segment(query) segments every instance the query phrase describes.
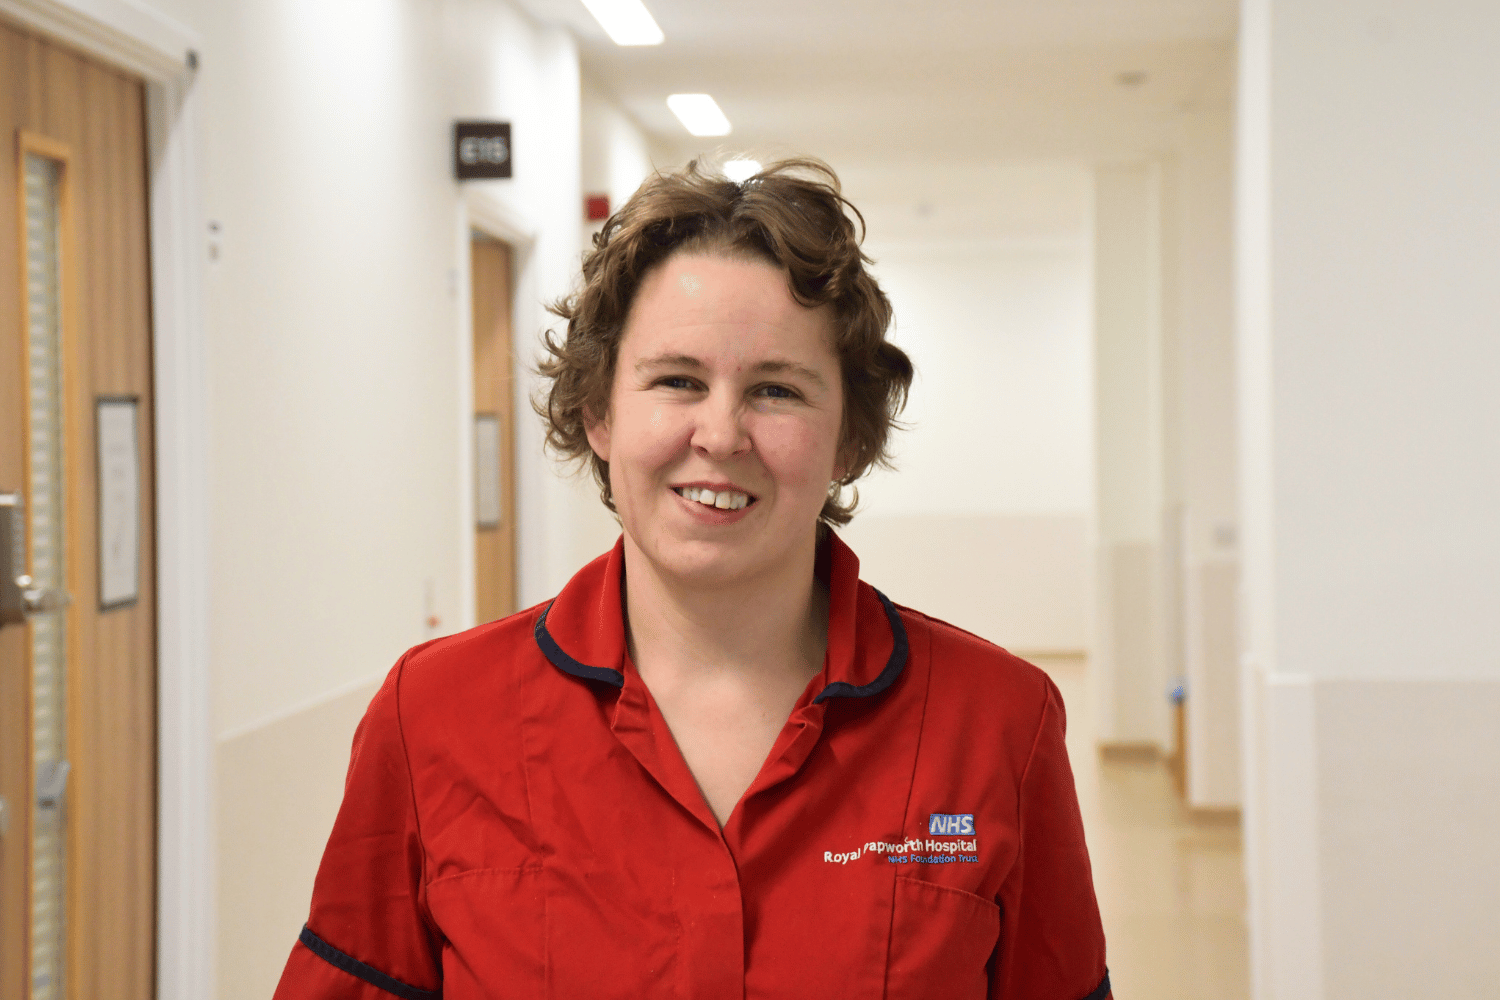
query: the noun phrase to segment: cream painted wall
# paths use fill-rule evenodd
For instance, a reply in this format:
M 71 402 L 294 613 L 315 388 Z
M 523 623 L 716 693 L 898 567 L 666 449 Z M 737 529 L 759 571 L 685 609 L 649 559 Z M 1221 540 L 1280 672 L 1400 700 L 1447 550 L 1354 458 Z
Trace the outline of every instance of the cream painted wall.
M 504 3 L 456 0 L 437 5 L 391 0 L 371 5 L 322 0 L 293 6 L 273 3 L 203 4 L 193 20 L 206 39 L 200 82 L 206 97 L 206 211 L 218 226 L 208 291 L 212 354 L 216 726 L 221 733 L 240 732 L 290 708 L 378 675 L 410 644 L 465 623 L 467 441 L 458 433 L 469 388 L 459 291 L 465 270 L 455 253 L 454 211 L 459 189 L 451 178 L 448 145 L 452 118 L 475 115 L 512 120 L 517 150 L 514 181 L 486 183 L 486 193 L 529 227 L 536 241 L 522 257 L 517 307 L 518 353 L 530 360 L 530 341 L 544 321 L 541 304 L 569 287 L 578 257 L 578 76 L 573 42 L 562 32 L 541 30 Z M 532 447 L 521 446 L 523 594 L 548 592 L 572 562 L 565 517 L 570 492 Z M 424 625 L 429 612 L 442 619 L 435 631 Z M 520 426 L 540 441 L 532 421 Z
M 425 591 L 431 583 L 441 617 L 456 618 L 458 550 L 452 532 L 461 453 L 450 429 L 457 365 L 448 224 L 453 189 L 444 152 L 445 101 L 440 77 L 422 69 L 439 63 L 440 24 L 419 5 L 392 0 L 357 5 L 328 2 L 203 4 L 194 21 L 206 40 L 200 79 L 206 101 L 206 214 L 220 226 L 208 275 L 213 520 L 211 633 L 217 732 L 233 732 L 388 667 L 403 648 L 424 639 Z
M 1494 610 L 1500 607 L 1500 466 L 1493 446 L 1500 413 L 1492 377 L 1500 368 L 1500 286 L 1485 263 L 1493 253 L 1500 197 L 1487 164 L 1500 149 L 1494 128 L 1474 127 L 1500 77 L 1486 41 L 1500 25 L 1500 13 L 1453 0 L 1440 0 L 1421 12 L 1390 2 L 1371 9 L 1349 35 L 1318 18 L 1327 0 L 1304 7 L 1277 3 L 1272 58 L 1272 308 L 1276 540 L 1278 668 L 1322 675 L 1500 677 Z M 1305 55 L 1306 38 L 1331 46 L 1318 60 Z M 1318 483 L 1316 495 L 1298 485 Z
M 545 307 L 573 288 L 580 259 L 580 80 L 576 44 L 563 29 L 541 28 L 503 0 L 446 0 L 443 6 L 445 65 L 433 71 L 446 73 L 454 115 L 510 119 L 516 152 L 515 177 L 508 181 L 469 182 L 478 191 L 502 205 L 509 216 L 535 233 L 534 245 L 519 255 L 514 330 L 518 377 L 516 381 L 518 502 L 521 530 L 518 547 L 520 604 L 526 606 L 554 595 L 575 569 L 573 528 L 582 497 L 543 451 L 541 425 L 525 416 L 538 386 L 533 376 L 541 331 L 554 321 Z
M 1098 497 L 1095 678 L 1103 739 L 1178 750 L 1167 692 L 1185 679 L 1187 796 L 1193 806 L 1232 808 L 1239 802 L 1239 702 L 1236 589 L 1235 411 L 1232 306 L 1232 62 L 1226 61 L 1204 80 L 1194 104 L 1181 109 L 1173 147 L 1151 161 L 1099 165 L 1096 171 L 1094 228 Z
M 892 339 L 910 354 L 918 372 L 905 418 L 910 426 L 895 438 L 896 471 L 875 471 L 860 486 L 862 508 L 843 535 L 862 559 L 861 574 L 891 597 L 1022 653 L 1086 649 L 1089 572 L 1086 553 L 1091 478 L 1089 272 L 1086 233 L 1088 175 L 1076 164 L 1052 165 L 1054 187 L 1071 193 L 1044 229 L 996 226 L 979 238 L 915 236 L 882 241 L 874 228 L 869 246 L 876 275 L 892 299 L 896 317 Z M 874 198 L 860 207 L 901 233 L 899 206 Z M 1023 188 L 1010 194 L 1019 203 L 1026 196 Z
M 1063 653 L 1071 655 L 1085 649 L 1090 587 L 1086 514 L 977 514 L 926 512 L 890 515 L 869 513 L 857 516 L 840 534 L 860 558 L 860 575 L 898 604 L 915 608 L 1003 646 L 1023 657 Z
M 582 80 L 581 101 L 582 138 L 581 159 L 582 182 L 585 193 L 604 193 L 609 195 L 611 212 L 620 209 L 655 167 L 647 137 L 638 124 L 618 106 L 605 90 L 586 77 Z M 603 226 L 601 222 L 585 227 L 589 236 Z
M 216 724 L 221 733 L 241 732 L 290 708 L 379 675 L 406 646 L 467 623 L 462 567 L 468 543 L 465 416 L 469 380 L 459 287 L 467 271 L 455 253 L 454 210 L 460 189 L 451 179 L 448 140 L 452 118 L 474 116 L 512 120 L 516 147 L 515 179 L 476 185 L 535 236 L 518 263 L 517 352 L 524 365 L 533 361 L 545 303 L 570 288 L 578 257 L 578 73 L 574 44 L 565 33 L 541 29 L 506 4 L 479 2 L 349 4 L 204 4 L 197 18 L 206 39 L 201 83 L 207 96 L 207 213 L 220 227 L 208 288 L 213 350 L 214 513 Z M 522 598 L 531 601 L 555 590 L 574 565 L 568 514 L 576 493 L 540 455 L 540 430 L 525 418 L 520 455 Z M 430 611 L 442 620 L 435 630 L 424 625 Z
M 300 928 L 307 918 L 314 876 L 340 804 L 354 730 L 379 685 L 372 681 L 220 744 L 217 789 L 221 801 L 216 849 L 220 862 L 217 972 L 218 1000 L 265 1000 L 271 996 Z
M 899 471 L 872 473 L 861 492 L 867 511 L 884 515 L 938 512 L 960 514 L 1083 513 L 1090 507 L 1090 424 L 1089 263 L 1084 232 L 1065 239 L 904 242 L 868 244 L 874 273 L 892 300 L 896 316 L 891 339 L 910 354 L 918 372 L 904 418 L 911 428 L 896 435 L 894 451 Z
M 315 0 L 218 3 L 171 0 L 170 9 L 204 38 L 198 87 L 205 107 L 204 185 L 211 257 L 207 281 L 212 449 L 212 647 L 219 800 L 219 997 L 268 996 L 307 910 L 312 877 L 338 803 L 352 729 L 377 681 L 404 648 L 466 624 L 470 522 L 466 236 L 475 198 L 525 236 L 519 249 L 515 318 L 519 361 L 530 366 L 548 303 L 571 288 L 580 254 L 580 85 L 575 43 L 563 32 L 540 28 L 502 0 Z M 527 407 L 533 384 L 518 385 L 522 600 L 552 594 L 595 546 L 580 523 L 609 538 L 590 490 L 557 474 Z M 512 121 L 515 178 L 461 187 L 450 178 L 449 129 L 458 116 Z M 642 145 L 616 122 L 601 144 L 612 152 Z
M 1162 333 L 1162 173 L 1159 163 L 1104 164 L 1095 171 L 1093 243 L 1095 284 L 1093 300 L 1097 398 L 1094 412 L 1099 446 L 1097 455 L 1098 527 L 1100 544 L 1158 542 L 1163 498 L 1161 337 Z
M 1239 138 L 1239 339 L 1247 713 L 1246 784 L 1256 997 L 1391 996 L 1480 996 L 1500 974 L 1499 941 L 1496 718 L 1500 716 L 1500 531 L 1500 459 L 1494 445 L 1500 405 L 1491 382 L 1500 365 L 1500 292 L 1491 267 L 1500 197 L 1490 168 L 1500 149 L 1491 111 L 1500 73 L 1492 54 L 1500 13 L 1459 0 L 1367 5 L 1355 13 L 1333 0 L 1251 0 L 1243 6 Z M 1297 685 L 1311 692 L 1305 703 L 1284 714 L 1273 692 Z
M 1174 544 L 1179 639 L 1175 669 L 1187 679 L 1187 798 L 1195 807 L 1236 807 L 1240 800 L 1240 726 L 1237 597 L 1239 575 L 1233 293 L 1233 60 L 1222 65 L 1197 105 L 1183 114 L 1172 203 L 1165 206 L 1175 234 L 1174 277 L 1167 292 L 1171 306 L 1170 404 L 1166 416 L 1172 496 L 1167 504 Z
M 1096 496 L 1094 654 L 1090 666 L 1095 686 L 1098 733 L 1104 741 L 1172 747 L 1172 734 L 1166 693 L 1173 678 L 1170 572 L 1173 566 L 1166 544 L 1171 541 L 1166 458 L 1163 346 L 1164 275 L 1174 277 L 1175 241 L 1164 241 L 1163 196 L 1174 176 L 1156 162 L 1105 164 L 1095 170 L 1093 251 L 1095 372 Z
M 655 168 L 648 139 L 637 123 L 599 86 L 584 78 L 581 93 L 580 112 L 582 124 L 581 173 L 583 192 L 608 194 L 612 212 L 619 210 Z M 570 563 L 576 569 L 612 546 L 620 534 L 620 524 L 599 498 L 598 490 L 586 466 L 580 464 L 576 470 L 562 469 L 572 492 L 572 511 L 569 543 Z M 591 245 L 592 236 L 603 228 L 603 220 L 591 223 L 584 221 L 581 235 L 585 253 Z

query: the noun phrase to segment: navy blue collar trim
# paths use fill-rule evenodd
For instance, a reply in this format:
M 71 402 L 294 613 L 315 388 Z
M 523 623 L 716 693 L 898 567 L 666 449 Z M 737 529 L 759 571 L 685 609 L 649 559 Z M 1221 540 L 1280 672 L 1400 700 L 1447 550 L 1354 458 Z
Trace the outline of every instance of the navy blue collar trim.
M 890 600 L 876 589 L 876 593 L 885 611 L 893 634 L 893 648 L 886 665 L 878 677 L 869 684 L 860 686 L 841 681 L 830 683 L 814 698 L 814 705 L 831 698 L 862 698 L 879 694 L 891 686 L 904 669 L 909 653 L 908 637 L 898 612 Z M 568 674 L 590 680 L 606 683 L 618 688 L 623 688 L 623 675 L 618 670 L 587 665 L 573 658 L 561 648 L 546 628 L 546 618 L 553 604 L 549 603 L 539 616 L 534 629 L 535 640 L 543 653 L 554 666 Z
M 580 662 L 569 655 L 559 646 L 546 627 L 546 618 L 552 606 L 551 601 L 538 618 L 534 631 L 536 642 L 549 661 L 560 670 L 577 677 L 606 683 L 622 689 L 624 677 L 620 671 L 608 668 L 595 667 Z
M 892 602 L 880 591 L 875 590 L 876 595 L 882 603 L 892 631 L 893 648 L 886 665 L 878 677 L 868 685 L 858 686 L 842 681 L 831 682 L 814 698 L 813 705 L 830 698 L 863 698 L 879 694 L 892 685 L 904 669 L 909 653 L 908 637 L 898 612 Z
M 300 942 L 316 955 L 335 967 L 403 1000 L 441 1000 L 442 994 L 441 988 L 435 991 L 423 990 L 400 981 L 338 950 L 320 938 L 305 924 L 299 936 Z

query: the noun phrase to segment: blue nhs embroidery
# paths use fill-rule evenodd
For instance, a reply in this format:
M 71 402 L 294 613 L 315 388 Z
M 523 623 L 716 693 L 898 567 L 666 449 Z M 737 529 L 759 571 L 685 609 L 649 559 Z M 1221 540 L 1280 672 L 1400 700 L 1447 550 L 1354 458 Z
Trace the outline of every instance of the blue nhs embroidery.
M 930 814 L 929 825 L 929 835 L 974 835 L 975 827 L 973 814 L 935 814 Z

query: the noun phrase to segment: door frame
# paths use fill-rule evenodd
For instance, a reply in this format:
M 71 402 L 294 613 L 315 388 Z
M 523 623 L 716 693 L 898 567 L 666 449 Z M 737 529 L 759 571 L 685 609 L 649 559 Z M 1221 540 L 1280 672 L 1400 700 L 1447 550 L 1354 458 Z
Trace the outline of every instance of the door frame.
M 462 460 L 459 476 L 458 521 L 461 531 L 460 561 L 461 612 L 464 619 L 456 624 L 459 630 L 473 627 L 477 622 L 477 574 L 474 544 L 474 460 L 472 274 L 471 234 L 474 229 L 507 244 L 512 251 L 512 331 L 540 329 L 546 317 L 539 295 L 534 251 L 539 231 L 532 221 L 473 182 L 467 182 L 458 201 L 456 272 L 459 371 L 458 429 Z M 519 417 L 529 412 L 532 381 L 523 362 L 513 373 L 512 411 Z M 519 460 L 515 464 L 517 514 L 520 519 L 523 468 Z M 519 570 L 524 533 L 517 532 L 516 556 Z M 524 606 L 518 573 L 517 586 L 518 606 Z M 520 343 L 513 337 L 513 349 Z
M 200 142 L 203 115 L 194 80 L 203 49 L 195 31 L 135 0 L 0 0 L 0 13 L 26 30 L 55 40 L 144 78 L 146 102 L 156 464 L 158 758 L 157 767 L 157 997 L 161 1000 L 197 1000 L 215 995 L 215 882 L 213 769 L 208 618 L 209 499 L 207 471 L 206 332 L 203 320 L 204 222 L 198 195 L 201 189 Z

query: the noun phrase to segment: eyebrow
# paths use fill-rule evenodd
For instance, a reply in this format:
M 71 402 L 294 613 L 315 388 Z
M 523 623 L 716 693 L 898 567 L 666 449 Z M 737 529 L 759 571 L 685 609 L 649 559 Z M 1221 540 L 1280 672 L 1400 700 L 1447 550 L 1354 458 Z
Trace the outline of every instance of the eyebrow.
M 756 364 L 751 370 L 758 374 L 788 374 L 800 377 L 814 384 L 821 389 L 827 389 L 827 382 L 817 371 L 805 365 L 785 359 L 767 359 Z M 708 366 L 699 359 L 686 354 L 665 354 L 639 360 L 634 367 L 638 373 L 665 368 L 685 368 L 697 371 L 706 371 Z

